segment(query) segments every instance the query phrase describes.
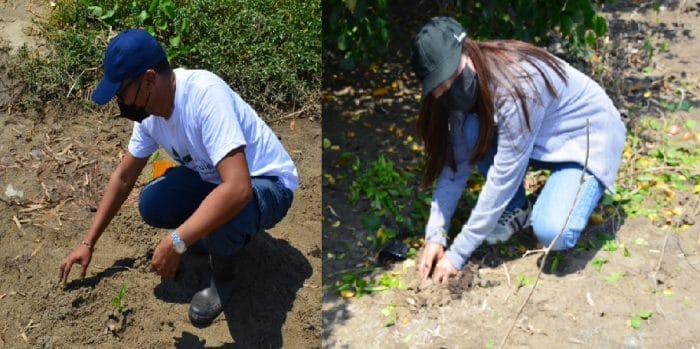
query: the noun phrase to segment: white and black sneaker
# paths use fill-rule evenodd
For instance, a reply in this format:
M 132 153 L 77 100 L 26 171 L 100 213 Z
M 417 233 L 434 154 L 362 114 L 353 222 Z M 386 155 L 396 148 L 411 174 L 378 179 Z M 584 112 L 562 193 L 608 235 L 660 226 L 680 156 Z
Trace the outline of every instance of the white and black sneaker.
M 494 244 L 507 241 L 513 234 L 521 231 L 531 226 L 530 219 L 532 208 L 530 203 L 526 199 L 526 206 L 523 208 L 519 208 L 512 211 L 507 211 L 503 213 L 494 229 L 484 240 L 489 244 Z

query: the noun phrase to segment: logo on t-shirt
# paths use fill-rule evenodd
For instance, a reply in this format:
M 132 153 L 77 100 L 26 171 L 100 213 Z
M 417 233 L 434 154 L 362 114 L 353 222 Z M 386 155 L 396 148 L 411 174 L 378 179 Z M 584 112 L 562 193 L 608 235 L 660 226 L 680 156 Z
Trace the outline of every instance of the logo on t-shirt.
M 178 161 L 181 165 L 185 165 L 190 162 L 192 161 L 192 159 L 191 155 L 188 154 L 183 157 L 181 157 L 175 149 L 171 147 L 172 152 L 176 161 Z

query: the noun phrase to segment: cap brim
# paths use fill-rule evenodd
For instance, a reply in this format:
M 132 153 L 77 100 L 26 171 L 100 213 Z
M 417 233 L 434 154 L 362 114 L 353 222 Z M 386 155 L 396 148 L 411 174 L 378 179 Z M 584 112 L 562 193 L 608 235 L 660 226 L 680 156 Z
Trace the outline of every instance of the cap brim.
M 121 85 L 121 82 L 114 82 L 110 81 L 104 76 L 97 86 L 91 97 L 92 100 L 99 105 L 103 105 L 110 101 L 117 93 Z
M 459 66 L 459 63 L 461 59 L 461 45 L 447 54 L 444 60 L 438 65 L 439 66 L 424 78 L 422 84 L 422 96 L 423 98 L 441 83 L 451 77 Z

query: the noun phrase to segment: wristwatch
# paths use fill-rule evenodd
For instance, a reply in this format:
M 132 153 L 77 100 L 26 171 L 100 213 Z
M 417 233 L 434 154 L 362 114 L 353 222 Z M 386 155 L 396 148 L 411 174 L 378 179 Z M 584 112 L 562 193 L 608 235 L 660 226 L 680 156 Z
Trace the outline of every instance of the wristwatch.
M 173 246 L 175 250 L 178 254 L 183 254 L 187 249 L 187 247 L 185 243 L 177 234 L 176 230 L 171 231 L 171 237 Z

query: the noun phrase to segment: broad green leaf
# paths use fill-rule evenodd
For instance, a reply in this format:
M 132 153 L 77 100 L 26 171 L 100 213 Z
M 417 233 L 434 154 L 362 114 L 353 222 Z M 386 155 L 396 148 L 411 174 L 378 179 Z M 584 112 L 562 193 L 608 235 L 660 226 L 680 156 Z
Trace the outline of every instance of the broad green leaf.
M 636 330 L 640 328 L 641 326 L 641 320 L 640 318 L 635 316 L 630 319 L 630 326 L 634 329 Z
M 653 314 L 652 312 L 644 310 L 637 312 L 637 316 L 642 319 L 649 319 Z
M 93 16 L 98 17 L 102 16 L 104 11 L 102 7 L 98 6 L 89 6 L 88 9 L 91 13 Z
M 142 10 L 140 14 L 137 17 L 137 18 L 141 24 L 142 23 L 145 22 L 149 17 L 148 12 L 144 10 Z

